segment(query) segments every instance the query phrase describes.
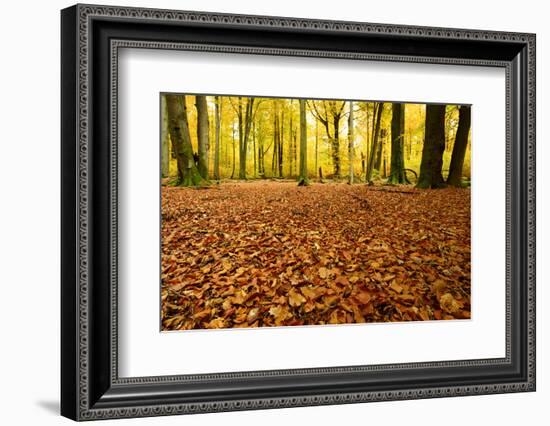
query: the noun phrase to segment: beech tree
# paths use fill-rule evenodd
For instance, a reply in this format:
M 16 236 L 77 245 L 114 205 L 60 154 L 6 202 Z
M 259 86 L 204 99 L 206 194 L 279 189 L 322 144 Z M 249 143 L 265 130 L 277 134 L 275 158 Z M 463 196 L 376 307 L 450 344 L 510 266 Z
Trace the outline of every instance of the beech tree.
M 308 171 L 307 164 L 307 134 L 306 111 L 306 107 L 305 100 L 301 99 L 299 100 L 300 120 L 300 162 L 298 184 L 300 186 L 305 186 L 309 185 Z
M 243 104 L 243 97 L 238 97 L 238 103 L 236 107 L 232 104 L 237 116 L 238 122 L 239 144 L 239 179 L 247 179 L 246 168 L 247 160 L 248 146 L 253 120 L 253 111 L 255 99 L 246 97 Z
M 405 104 L 401 103 L 392 103 L 391 136 L 391 151 L 390 174 L 388 179 L 388 183 L 393 184 L 399 184 L 408 183 L 405 173 L 403 149 L 405 114 Z
M 426 107 L 425 130 L 425 139 L 423 147 L 419 178 L 416 186 L 419 188 L 443 188 L 445 185 L 442 175 L 443 153 L 445 148 L 445 113 L 446 105 L 438 105 L 428 104 Z
M 282 177 L 282 146 L 281 129 L 279 107 L 279 101 L 275 99 L 273 102 L 274 106 L 273 111 L 273 144 L 274 146 L 272 160 L 272 169 L 271 171 L 274 176 L 278 173 L 278 177 Z
M 447 184 L 458 187 L 462 186 L 462 177 L 463 167 L 470 129 L 471 121 L 471 106 L 460 106 L 459 113 L 459 121 L 452 153 L 450 166 Z
M 208 180 L 209 176 L 208 174 L 209 168 L 209 127 L 208 112 L 206 96 L 196 96 L 197 122 L 198 157 L 198 169 L 200 174 L 204 179 Z
M 331 153 L 335 178 L 339 178 L 341 174 L 340 153 L 339 133 L 340 129 L 340 122 L 343 116 L 343 113 L 345 102 L 330 100 L 317 101 L 313 100 L 311 103 L 311 111 L 317 120 L 318 120 L 324 125 L 327 137 L 331 143 Z
M 163 178 L 169 176 L 169 162 L 170 158 L 169 139 L 168 122 L 168 118 L 166 100 L 166 96 L 161 96 L 161 174 Z
M 176 184 L 182 186 L 200 186 L 208 183 L 201 175 L 195 163 L 187 115 L 186 97 L 177 95 L 165 95 L 167 107 L 168 123 L 170 138 L 175 149 L 177 164 L 178 175 Z
M 213 175 L 215 180 L 220 180 L 220 150 L 221 128 L 221 121 L 222 109 L 221 100 L 219 96 L 215 96 L 215 143 L 214 164 L 214 168 Z
M 374 116 L 376 117 L 373 123 L 373 127 L 371 148 L 368 163 L 367 169 L 366 182 L 370 184 L 372 181 L 372 175 L 374 167 L 375 154 L 379 141 L 380 129 L 380 125 L 382 114 L 384 107 L 384 103 L 378 103 L 378 102 L 374 104 Z
M 354 139 L 354 122 L 353 101 L 349 102 L 348 127 L 348 150 L 349 172 L 348 183 L 353 185 L 354 181 L 354 172 L 353 161 Z

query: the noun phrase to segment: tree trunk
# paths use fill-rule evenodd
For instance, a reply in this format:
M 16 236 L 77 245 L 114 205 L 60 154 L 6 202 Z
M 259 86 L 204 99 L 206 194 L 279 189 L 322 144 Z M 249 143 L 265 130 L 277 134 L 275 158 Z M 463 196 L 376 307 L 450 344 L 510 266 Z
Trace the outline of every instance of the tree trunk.
M 447 184 L 458 187 L 462 186 L 462 173 L 466 150 L 467 148 L 471 122 L 471 106 L 461 106 L 459 112 L 459 121 L 454 144 L 451 160 L 449 174 L 447 181 Z
M 315 126 L 315 170 L 318 170 L 318 141 L 319 137 L 318 132 L 318 122 L 316 119 Z
M 391 156 L 390 175 L 388 181 L 391 184 L 399 184 L 408 183 L 405 176 L 404 165 L 403 148 L 404 132 L 405 104 L 399 103 L 392 103 L 391 136 Z
M 382 174 L 382 178 L 387 178 L 387 144 L 384 143 L 383 150 L 383 162 L 382 166 L 383 170 L 381 176 Z
M 271 175 L 275 176 L 278 169 L 279 153 L 279 140 L 280 142 L 279 133 L 280 129 L 279 120 L 278 101 L 274 99 L 273 118 L 273 147 L 272 162 L 272 166 Z
M 278 142 L 278 171 L 279 177 L 283 178 L 283 159 L 284 151 L 283 147 L 284 139 L 284 108 L 281 112 L 280 126 L 281 126 L 279 131 L 278 134 L 279 141 Z
M 264 145 L 261 127 L 259 131 L 258 146 L 258 153 L 257 151 L 258 159 L 258 173 L 261 178 L 265 178 L 265 172 L 264 151 Z
M 336 179 L 340 178 L 341 174 L 340 156 L 339 147 L 340 147 L 339 142 L 339 127 L 340 117 L 333 117 L 334 134 L 334 138 L 332 140 L 332 150 L 334 170 L 334 176 Z
M 204 179 L 208 180 L 209 160 L 209 133 L 208 112 L 206 96 L 196 96 L 197 120 L 198 153 L 198 168 L 199 172 Z
M 378 108 L 376 112 L 376 118 L 374 127 L 372 135 L 373 139 L 371 147 L 371 151 L 369 157 L 367 171 L 366 182 L 371 184 L 372 180 L 372 174 L 374 167 L 374 162 L 376 149 L 379 142 L 380 126 L 381 118 L 384 107 L 384 103 L 379 103 Z
M 200 186 L 208 183 L 200 174 L 193 158 L 193 152 L 187 117 L 187 110 L 185 96 L 171 95 L 166 95 L 167 108 L 169 120 L 169 130 L 171 140 L 175 147 L 178 167 L 178 185 L 185 186 Z
M 161 175 L 163 178 L 169 176 L 170 148 L 169 150 L 169 124 L 166 100 L 166 95 L 161 95 L 161 157 Z
M 214 172 L 213 172 L 215 180 L 220 180 L 219 164 L 220 158 L 220 150 L 221 128 L 221 119 L 222 109 L 221 100 L 219 96 L 215 96 L 215 145 L 214 168 Z
M 288 173 L 288 177 L 292 178 L 293 172 L 293 125 L 292 104 L 292 100 L 290 100 L 289 124 L 289 132 L 288 141 L 289 139 L 288 160 L 289 166 Z
M 276 167 L 275 160 L 276 162 L 277 141 L 277 134 L 276 134 L 278 130 L 276 114 L 274 112 L 273 117 L 273 148 L 271 166 L 271 176 L 274 176 L 275 171 Z
M 256 131 L 255 124 L 253 121 L 252 126 L 252 132 L 253 152 L 253 175 L 255 179 L 257 176 L 257 166 L 256 147 Z
M 307 130 L 306 115 L 305 100 L 301 99 L 299 100 L 300 118 L 300 166 L 298 184 L 300 186 L 305 186 L 309 185 L 308 171 L 307 162 Z
M 371 139 L 371 134 L 369 133 L 370 113 L 370 105 L 367 101 L 365 104 L 366 111 L 365 130 L 365 153 L 361 152 L 363 165 L 362 166 L 362 175 L 366 175 L 368 160 L 369 146 L 369 142 Z
M 426 105 L 425 133 L 425 139 L 423 148 L 419 179 L 416 186 L 419 188 L 440 188 L 445 186 L 442 174 L 443 153 L 445 148 L 445 105 Z
M 354 172 L 353 161 L 354 139 L 354 120 L 353 103 L 351 100 L 349 103 L 348 130 L 348 152 L 349 170 L 349 174 L 348 183 L 353 185 L 354 181 Z
M 245 114 L 243 118 L 242 113 L 242 109 L 241 98 L 239 98 L 239 115 L 240 123 L 239 130 L 243 133 L 239 135 L 240 144 L 239 157 L 239 179 L 246 179 L 246 160 L 248 148 L 248 143 L 252 121 L 252 115 L 254 100 L 254 98 L 248 98 L 245 108 Z
M 231 177 L 229 178 L 233 179 L 235 174 L 236 157 L 235 150 L 235 125 L 233 122 L 232 129 L 232 170 Z
M 376 170 L 380 170 L 381 168 L 382 158 L 382 154 L 383 150 L 386 140 L 386 129 L 380 129 L 379 144 L 378 142 L 376 153 L 374 164 L 374 169 Z

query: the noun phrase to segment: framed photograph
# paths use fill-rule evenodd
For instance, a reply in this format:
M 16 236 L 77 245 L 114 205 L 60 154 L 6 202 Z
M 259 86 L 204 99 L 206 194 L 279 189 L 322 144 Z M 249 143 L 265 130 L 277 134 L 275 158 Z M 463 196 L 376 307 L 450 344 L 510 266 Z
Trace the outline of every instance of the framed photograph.
M 61 413 L 74 420 L 84 420 L 535 391 L 535 34 L 531 34 L 87 5 L 76 5 L 61 11 L 62 85 L 62 342 Z

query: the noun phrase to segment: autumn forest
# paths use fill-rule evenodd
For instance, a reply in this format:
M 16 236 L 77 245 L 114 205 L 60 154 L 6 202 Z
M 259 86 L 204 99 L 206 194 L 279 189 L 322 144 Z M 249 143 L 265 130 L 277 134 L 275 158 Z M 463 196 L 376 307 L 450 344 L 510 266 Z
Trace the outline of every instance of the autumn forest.
M 471 105 L 423 104 L 323 99 L 266 98 L 235 96 L 160 94 L 161 199 L 161 322 L 163 331 L 200 329 L 470 319 L 470 209 Z

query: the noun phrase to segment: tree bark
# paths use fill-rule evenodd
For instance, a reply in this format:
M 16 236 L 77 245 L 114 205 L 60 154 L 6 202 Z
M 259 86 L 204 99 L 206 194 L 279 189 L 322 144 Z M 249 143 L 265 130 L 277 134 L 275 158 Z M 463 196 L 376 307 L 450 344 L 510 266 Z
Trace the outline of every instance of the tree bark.
M 273 176 L 275 176 L 278 169 L 279 155 L 279 144 L 280 140 L 279 133 L 280 129 L 279 120 L 278 101 L 274 99 L 273 116 L 273 148 L 271 174 Z
M 419 188 L 441 188 L 445 186 L 442 174 L 443 153 L 445 148 L 445 105 L 426 105 L 425 133 L 425 139 L 423 148 L 419 179 L 416 186 Z
M 207 182 L 200 174 L 194 160 L 191 139 L 187 117 L 187 109 L 185 96 L 171 95 L 166 95 L 170 137 L 175 148 L 178 168 L 178 179 L 177 184 L 183 186 L 198 186 L 205 185 Z
M 242 111 L 242 107 L 241 98 L 239 98 L 239 121 L 240 119 L 239 129 L 240 133 L 243 132 L 239 136 L 240 145 L 239 154 L 239 179 L 246 179 L 246 160 L 248 148 L 248 143 L 252 121 L 252 115 L 254 100 L 254 98 L 248 98 L 245 107 L 245 114 L 243 118 Z
M 348 150 L 349 172 L 348 183 L 353 185 L 354 181 L 354 172 L 353 161 L 354 139 L 354 113 L 353 108 L 354 108 L 352 100 L 349 103 L 348 128 Z
M 381 118 L 384 107 L 384 103 L 378 103 L 378 108 L 376 112 L 376 118 L 374 127 L 372 135 L 373 136 L 373 140 L 369 157 L 367 171 L 366 182 L 370 184 L 372 181 L 372 174 L 374 167 L 374 162 L 376 149 L 379 142 L 380 126 Z
M 392 103 L 392 110 L 391 133 L 391 154 L 390 175 L 388 179 L 388 183 L 393 184 L 399 184 L 408 183 L 405 176 L 403 150 L 404 129 L 405 111 L 405 104 L 399 103 Z
M 167 111 L 166 96 L 162 94 L 161 99 L 161 174 L 163 178 L 169 176 L 169 163 L 170 159 L 169 138 L 168 112 Z
M 278 146 L 278 171 L 279 177 L 283 178 L 283 169 L 284 141 L 284 109 L 282 109 L 281 114 L 280 125 L 280 129 L 278 133 L 278 139 L 279 137 Z
M 319 137 L 318 130 L 318 122 L 316 119 L 315 126 L 315 169 L 317 172 L 318 168 L 318 141 Z
M 459 110 L 459 121 L 452 153 L 449 174 L 447 181 L 447 184 L 458 187 L 462 186 L 462 173 L 466 150 L 467 148 L 471 122 L 471 106 L 461 106 Z
M 235 148 L 235 125 L 233 121 L 232 128 L 232 170 L 231 177 L 229 178 L 233 179 L 235 174 L 236 159 Z
M 301 99 L 299 100 L 300 120 L 300 166 L 298 184 L 300 186 L 305 186 L 309 185 L 308 171 L 307 162 L 307 130 L 306 115 L 305 100 Z
M 292 102 L 290 99 L 289 125 L 289 130 L 288 139 L 289 143 L 288 156 L 289 169 L 288 170 L 288 177 L 292 178 L 293 172 L 293 144 L 294 138 L 293 125 Z
M 220 180 L 219 164 L 220 158 L 220 150 L 221 128 L 221 119 L 222 109 L 221 100 L 219 96 L 215 96 L 215 145 L 214 166 L 214 170 L 213 172 L 215 180 Z
M 336 179 L 340 178 L 341 174 L 340 154 L 339 133 L 340 116 L 333 115 L 333 119 L 334 133 L 334 137 L 332 141 L 332 151 L 333 155 L 334 173 Z
M 378 142 L 377 149 L 374 164 L 374 168 L 375 170 L 379 170 L 381 169 L 382 161 L 382 154 L 386 140 L 386 129 L 380 129 L 379 144 Z
M 206 96 L 196 96 L 197 120 L 198 157 L 198 168 L 199 172 L 204 179 L 208 180 L 209 160 L 209 131 L 208 112 Z

